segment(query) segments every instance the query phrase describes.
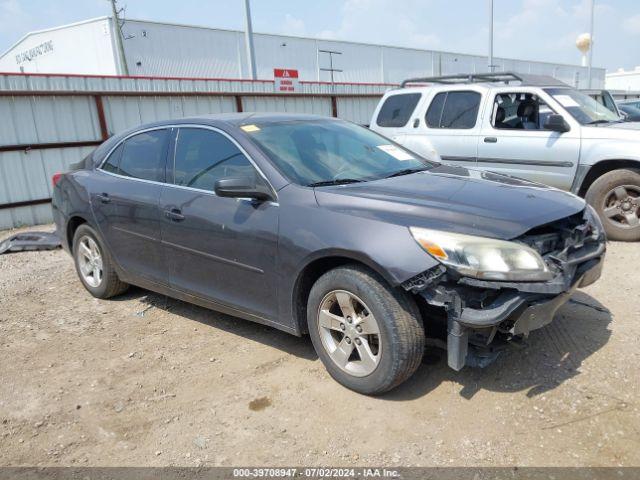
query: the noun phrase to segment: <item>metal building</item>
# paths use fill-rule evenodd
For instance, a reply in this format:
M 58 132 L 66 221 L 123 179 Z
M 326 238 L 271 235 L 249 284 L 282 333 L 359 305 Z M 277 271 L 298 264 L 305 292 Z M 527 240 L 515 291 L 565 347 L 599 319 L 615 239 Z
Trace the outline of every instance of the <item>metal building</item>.
M 625 71 L 623 68 L 606 75 L 606 88 L 612 90 L 617 90 L 627 92 L 631 91 L 636 92 L 640 92 L 640 65 L 631 70 Z
M 0 72 L 101 74 L 116 75 L 124 73 L 124 61 L 130 75 L 205 78 L 249 78 L 243 32 L 238 31 L 128 19 L 123 27 L 124 60 L 117 49 L 115 24 L 108 16 L 27 34 L 0 57 Z M 343 71 L 335 75 L 336 82 L 381 83 L 398 83 L 408 77 L 487 71 L 487 58 L 482 56 L 349 42 L 256 33 L 254 39 L 258 79 L 272 79 L 274 68 L 298 69 L 302 81 L 330 81 L 330 73 L 321 69 L 329 67 L 329 54 L 321 51 L 329 50 L 341 53 L 333 56 L 334 67 Z M 582 66 L 499 58 L 493 58 L 498 70 L 537 74 L 551 75 L 571 85 L 587 88 L 587 68 Z M 593 88 L 604 88 L 605 69 L 593 69 Z

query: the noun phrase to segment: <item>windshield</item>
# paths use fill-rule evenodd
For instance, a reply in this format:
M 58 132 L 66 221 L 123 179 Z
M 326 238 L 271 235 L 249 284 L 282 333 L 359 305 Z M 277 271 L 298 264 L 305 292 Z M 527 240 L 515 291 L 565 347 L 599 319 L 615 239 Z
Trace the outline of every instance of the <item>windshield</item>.
M 279 169 L 292 181 L 300 185 L 313 186 L 360 182 L 411 173 L 431 168 L 433 164 L 393 143 L 387 139 L 365 128 L 344 121 L 320 119 L 261 123 L 246 125 L 240 127 L 268 156 Z
M 568 88 L 552 88 L 545 90 L 572 115 L 575 120 L 584 125 L 602 123 L 617 122 L 621 120 L 615 113 L 589 96 L 582 92 Z

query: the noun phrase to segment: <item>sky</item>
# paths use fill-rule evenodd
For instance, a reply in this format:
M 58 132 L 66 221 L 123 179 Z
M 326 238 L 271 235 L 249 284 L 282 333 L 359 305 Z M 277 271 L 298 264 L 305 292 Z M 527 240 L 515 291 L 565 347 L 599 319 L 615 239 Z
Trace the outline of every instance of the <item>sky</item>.
M 488 51 L 489 0 L 252 0 L 251 5 L 254 31 L 355 41 L 485 55 Z M 575 64 L 580 64 L 581 55 L 575 46 L 576 37 L 589 29 L 589 0 L 494 0 L 494 56 L 501 57 Z M 596 0 L 593 65 L 614 71 L 620 68 L 631 69 L 640 65 L 640 0 Z M 110 14 L 109 0 L 0 0 L 0 52 L 4 52 L 27 32 Z M 118 0 L 119 5 L 126 7 L 125 16 L 131 18 L 189 24 L 232 29 L 244 29 L 244 0 Z

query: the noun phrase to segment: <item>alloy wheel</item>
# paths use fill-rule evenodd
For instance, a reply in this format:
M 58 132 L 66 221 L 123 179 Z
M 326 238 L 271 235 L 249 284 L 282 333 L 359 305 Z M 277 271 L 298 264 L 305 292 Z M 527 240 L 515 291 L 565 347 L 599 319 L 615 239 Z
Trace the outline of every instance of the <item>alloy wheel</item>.
M 382 345 L 379 326 L 371 311 L 362 300 L 355 295 L 345 290 L 334 290 L 325 295 L 318 310 L 317 325 L 323 347 L 333 362 L 342 370 L 351 375 L 361 377 L 369 375 L 376 369 L 380 361 L 382 350 Z
M 101 284 L 103 277 L 103 262 L 101 253 L 95 240 L 87 235 L 80 238 L 80 239 L 77 251 L 79 269 L 83 279 L 89 286 L 96 288 Z
M 616 227 L 629 229 L 640 228 L 640 187 L 633 185 L 622 185 L 614 188 L 605 196 L 603 208 L 603 214 L 606 220 L 613 223 Z

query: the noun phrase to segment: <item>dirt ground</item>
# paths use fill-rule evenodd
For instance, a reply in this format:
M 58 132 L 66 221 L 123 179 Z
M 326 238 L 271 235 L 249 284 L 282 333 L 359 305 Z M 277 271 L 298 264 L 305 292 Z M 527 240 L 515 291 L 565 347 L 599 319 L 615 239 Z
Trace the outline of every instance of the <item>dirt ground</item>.
M 80 286 L 70 257 L 61 250 L 0 255 L 0 465 L 165 466 L 171 465 L 336 466 L 640 466 L 640 298 L 640 247 L 636 244 L 610 243 L 602 280 L 577 294 L 559 312 L 553 324 L 531 335 L 528 349 L 511 349 L 486 369 L 449 370 L 443 355 L 429 355 L 413 379 L 381 398 L 363 397 L 340 386 L 327 375 L 308 340 L 135 288 L 119 298 L 106 301 L 94 299 Z

